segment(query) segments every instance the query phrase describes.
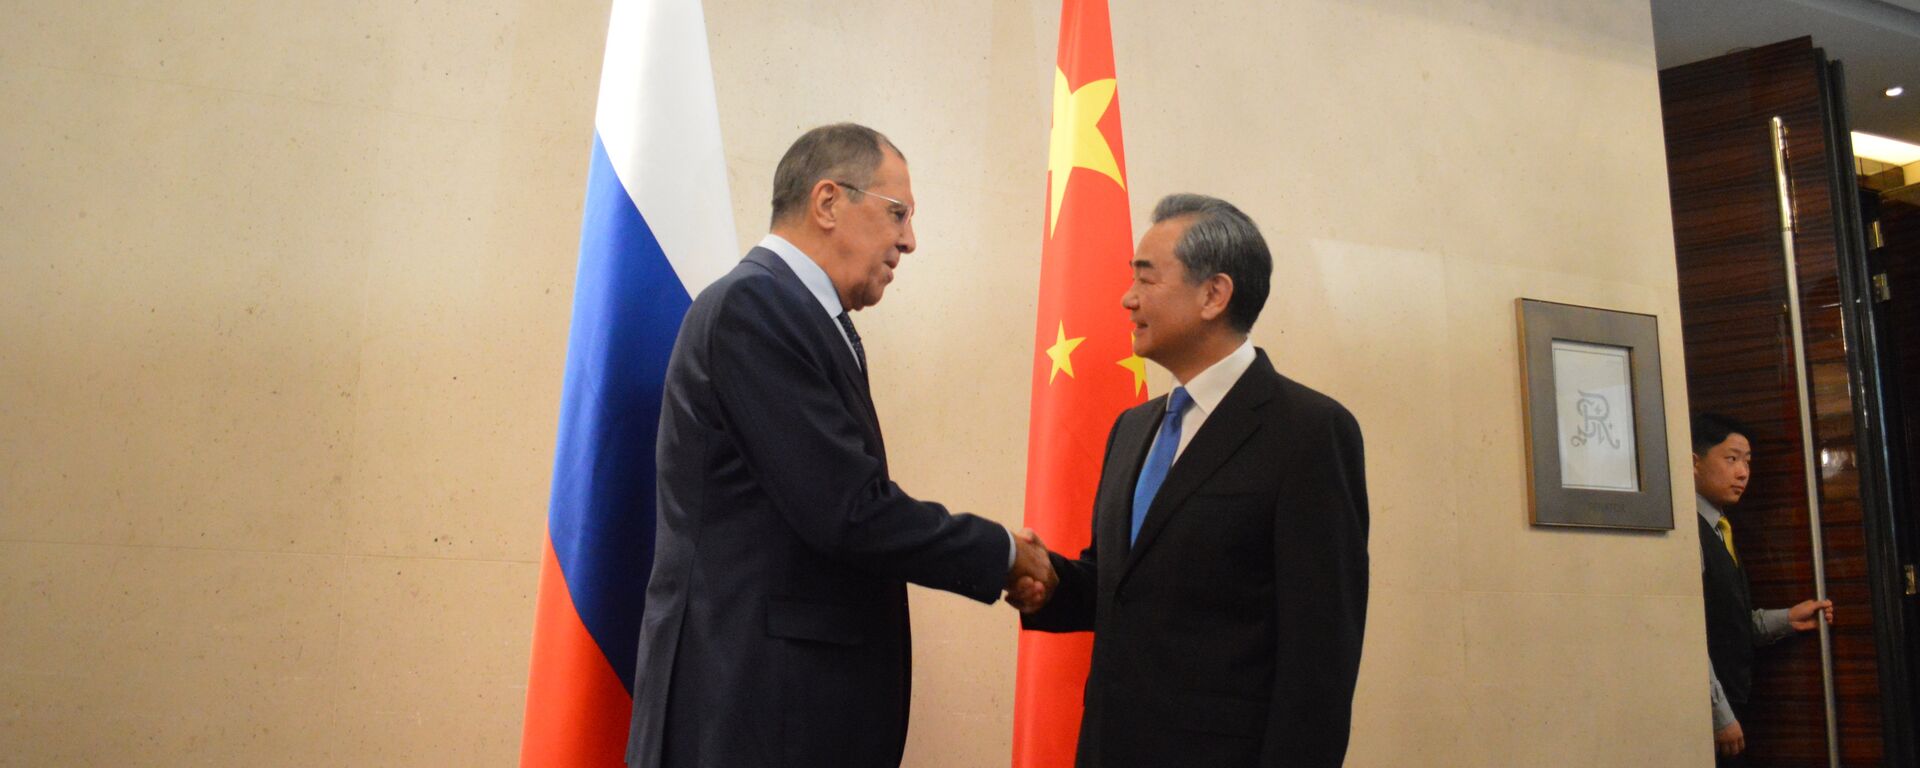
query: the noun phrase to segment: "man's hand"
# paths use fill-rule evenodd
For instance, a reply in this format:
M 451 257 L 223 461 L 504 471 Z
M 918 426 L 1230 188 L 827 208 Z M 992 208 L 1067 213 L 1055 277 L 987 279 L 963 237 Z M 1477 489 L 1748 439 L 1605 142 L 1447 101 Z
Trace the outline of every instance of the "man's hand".
M 1814 630 L 1817 626 L 1816 613 L 1823 613 L 1827 624 L 1831 625 L 1833 619 L 1832 600 L 1807 600 L 1789 608 L 1789 621 L 1792 628 L 1799 631 Z
M 1005 600 L 1022 613 L 1033 613 L 1046 604 L 1058 582 L 1058 576 L 1054 571 L 1046 547 L 1031 529 L 1023 529 L 1016 534 L 1016 556 L 1014 564 L 1009 573 Z
M 1745 745 L 1744 735 L 1740 722 L 1736 721 L 1715 732 L 1714 737 L 1716 752 L 1721 755 L 1728 756 L 1735 756 L 1744 751 Z

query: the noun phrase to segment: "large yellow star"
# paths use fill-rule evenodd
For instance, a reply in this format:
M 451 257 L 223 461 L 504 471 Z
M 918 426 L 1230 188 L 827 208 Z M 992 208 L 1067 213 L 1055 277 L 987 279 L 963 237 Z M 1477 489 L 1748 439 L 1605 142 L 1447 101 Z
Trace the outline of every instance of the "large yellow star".
M 1071 90 L 1064 72 L 1056 68 L 1048 167 L 1050 175 L 1049 237 L 1053 233 L 1072 168 L 1080 167 L 1104 174 L 1125 189 L 1125 182 L 1107 139 L 1096 126 L 1112 104 L 1117 82 L 1111 78 L 1084 83 L 1078 90 Z
M 1060 323 L 1055 344 L 1045 351 L 1052 361 L 1052 367 L 1049 377 L 1050 385 L 1057 374 L 1063 371 L 1070 377 L 1074 376 L 1070 356 L 1074 349 L 1085 340 L 1085 336 L 1071 339 L 1064 336 L 1064 324 Z
M 1129 357 L 1119 360 L 1116 364 L 1134 373 L 1135 392 L 1136 396 L 1140 395 L 1146 381 L 1146 371 L 1145 360 L 1136 354 L 1131 353 Z

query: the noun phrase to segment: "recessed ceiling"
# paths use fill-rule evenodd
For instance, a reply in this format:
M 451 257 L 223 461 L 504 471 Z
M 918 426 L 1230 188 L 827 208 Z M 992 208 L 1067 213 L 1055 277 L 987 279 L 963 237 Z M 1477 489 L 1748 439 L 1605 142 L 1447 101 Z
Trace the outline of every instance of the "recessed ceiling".
M 1842 62 L 1845 81 L 1845 100 L 1852 129 L 1920 144 L 1920 0 L 1652 0 L 1657 62 L 1662 69 L 1808 35 L 1815 46 L 1824 49 L 1829 60 Z M 1906 86 L 1906 95 L 1887 99 L 1882 92 L 1895 85 Z
M 1853 149 L 1856 157 L 1862 157 L 1893 165 L 1902 166 L 1920 162 L 1920 146 L 1871 134 L 1853 132 Z

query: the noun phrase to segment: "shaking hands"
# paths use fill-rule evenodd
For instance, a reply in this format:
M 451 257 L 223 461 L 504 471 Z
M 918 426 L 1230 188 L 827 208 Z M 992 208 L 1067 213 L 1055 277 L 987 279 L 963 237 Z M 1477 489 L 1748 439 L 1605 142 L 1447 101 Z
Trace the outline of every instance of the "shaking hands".
M 1038 610 L 1051 598 L 1059 580 L 1052 566 L 1048 551 L 1035 532 L 1024 528 L 1015 534 L 1016 554 L 1014 564 L 1008 573 L 1005 601 L 1026 615 Z

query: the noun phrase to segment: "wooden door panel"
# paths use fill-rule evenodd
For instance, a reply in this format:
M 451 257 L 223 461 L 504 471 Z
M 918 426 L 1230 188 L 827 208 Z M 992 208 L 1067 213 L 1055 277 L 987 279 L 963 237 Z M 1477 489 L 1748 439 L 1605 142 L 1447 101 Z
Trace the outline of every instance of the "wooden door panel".
M 1787 607 L 1814 594 L 1813 542 L 1809 521 L 1770 120 L 1777 115 L 1786 123 L 1800 300 L 1816 449 L 1823 457 L 1819 485 L 1827 588 L 1839 609 L 1832 644 L 1843 765 L 1878 765 L 1884 759 L 1880 691 L 1855 440 L 1855 417 L 1842 308 L 1840 256 L 1843 252 L 1826 137 L 1824 56 L 1804 38 L 1663 71 L 1661 81 L 1689 393 L 1692 410 L 1720 412 L 1739 419 L 1755 430 L 1753 475 L 1746 498 L 1729 513 L 1757 607 Z M 1763 652 L 1756 666 L 1751 715 L 1745 724 L 1751 766 L 1826 765 L 1826 711 L 1818 636 L 1808 632 Z

